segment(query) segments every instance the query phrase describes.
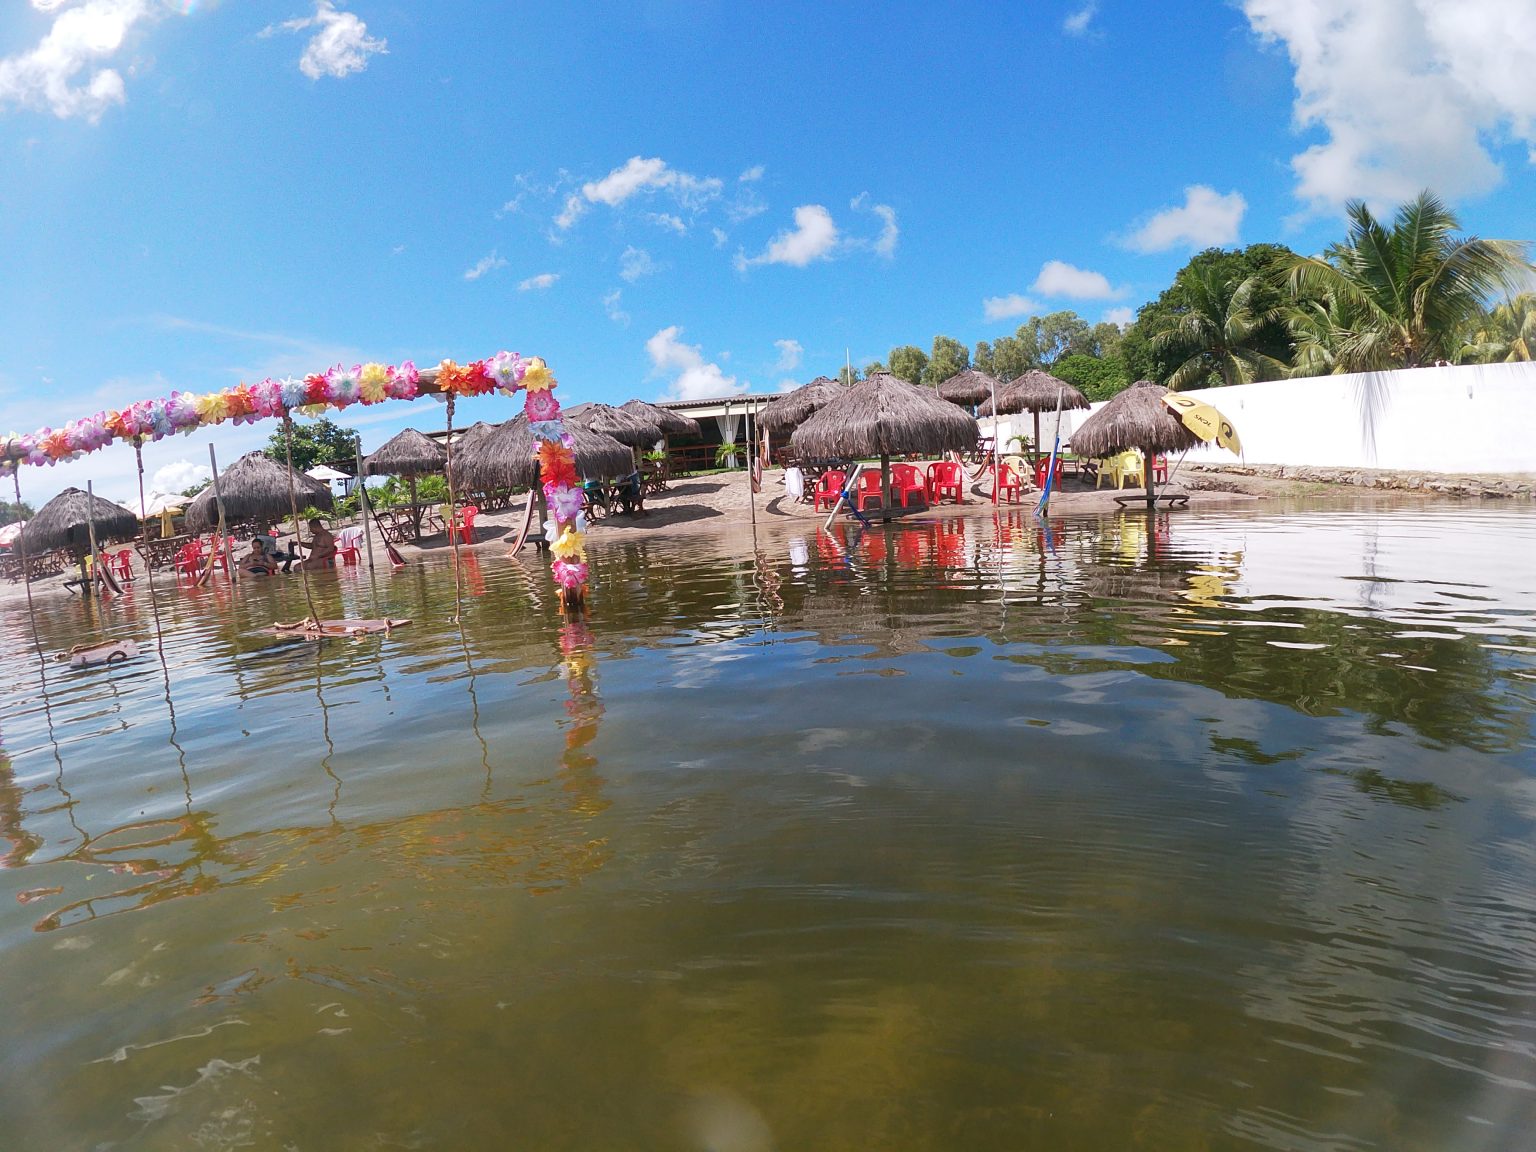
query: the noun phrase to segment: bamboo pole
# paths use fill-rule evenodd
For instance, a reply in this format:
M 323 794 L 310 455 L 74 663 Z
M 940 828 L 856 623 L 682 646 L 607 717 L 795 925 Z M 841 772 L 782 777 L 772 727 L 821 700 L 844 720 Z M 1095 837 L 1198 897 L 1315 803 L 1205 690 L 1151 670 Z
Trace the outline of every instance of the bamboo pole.
M 212 478 L 218 515 L 218 528 L 219 538 L 218 545 L 222 550 L 225 558 L 226 574 L 232 584 L 236 581 L 235 568 L 229 542 L 225 509 L 222 500 L 214 445 L 210 442 L 209 450 Z
M 90 563 L 88 571 L 82 559 L 82 576 L 89 576 L 82 590 L 82 598 L 87 599 L 95 593 L 97 583 L 104 579 L 99 571 L 100 563 L 94 521 L 94 499 L 92 483 L 88 478 L 87 483 L 87 508 L 86 508 Z
M 374 567 L 373 544 L 367 499 L 360 432 L 356 436 L 356 470 L 358 486 L 359 510 L 361 515 L 367 554 L 367 565 L 371 572 Z

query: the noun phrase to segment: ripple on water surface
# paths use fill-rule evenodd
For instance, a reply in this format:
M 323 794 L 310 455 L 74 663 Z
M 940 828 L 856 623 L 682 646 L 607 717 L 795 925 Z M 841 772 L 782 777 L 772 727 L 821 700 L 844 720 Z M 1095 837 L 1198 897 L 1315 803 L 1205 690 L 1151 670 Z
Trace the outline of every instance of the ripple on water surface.
M 94 634 L 137 638 L 139 659 L 80 672 L 37 660 L 31 622 L 12 600 L 0 628 L 10 659 L 0 671 L 0 949 L 8 995 L 0 1033 L 0 1109 L 18 1147 L 861 1148 L 1516 1148 L 1532 1128 L 1536 1069 L 1536 778 L 1536 513 L 1463 504 L 1039 521 L 1024 512 L 820 534 L 767 522 L 760 536 L 612 537 L 593 545 L 594 608 L 585 626 L 560 621 L 542 563 L 466 554 L 458 583 L 444 564 L 324 574 L 313 583 L 322 614 L 412 619 L 392 634 L 313 644 L 262 631 L 306 611 L 297 581 L 132 592 L 88 618 L 78 600 L 39 599 L 36 641 L 51 654 Z

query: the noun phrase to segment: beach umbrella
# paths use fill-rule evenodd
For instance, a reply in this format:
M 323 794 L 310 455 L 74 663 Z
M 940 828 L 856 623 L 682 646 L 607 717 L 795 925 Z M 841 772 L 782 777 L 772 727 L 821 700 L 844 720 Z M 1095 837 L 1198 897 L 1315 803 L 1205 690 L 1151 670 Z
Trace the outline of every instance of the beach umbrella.
M 1233 426 L 1220 411 L 1213 406 L 1187 394 L 1168 392 L 1162 398 L 1163 402 L 1178 415 L 1184 425 L 1206 442 L 1212 441 L 1240 456 L 1242 452 L 1241 441 Z
M 537 446 L 525 414 L 502 424 L 460 452 L 456 444 L 453 463 L 454 481 L 473 488 L 532 487 L 537 477 L 536 458 Z M 572 437 L 577 472 L 587 479 L 610 479 L 626 476 L 635 469 L 631 449 L 611 437 L 594 432 L 573 422 L 565 424 L 565 432 Z
M 177 494 L 156 492 L 152 494 L 145 506 L 143 518 L 147 520 L 149 517 L 168 513 L 172 515 L 180 515 L 186 504 L 190 502 L 190 497 Z
M 929 389 L 918 387 L 887 373 L 876 373 L 844 389 L 843 393 L 804 422 L 790 437 L 795 453 L 810 458 L 839 458 L 877 456 L 881 458 L 882 512 L 890 513 L 889 457 L 919 453 L 936 454 L 973 449 L 979 436 L 976 420 Z
M 1037 460 L 1040 453 L 1040 413 L 1058 410 L 1058 396 L 1062 410 L 1087 409 L 1091 407 L 1090 401 L 1075 387 L 1039 369 L 1031 369 L 999 389 L 995 407 L 990 399 L 979 404 L 978 415 L 985 417 L 1028 412 L 1034 416 L 1034 455 Z
M 618 441 L 636 448 L 651 446 L 664 437 L 656 422 L 623 409 L 600 403 L 589 403 L 564 411 L 566 428 L 577 424 L 595 433 L 609 436 Z
M 14 543 L 16 538 L 27 523 L 26 521 L 17 521 L 0 528 L 0 547 L 9 548 Z
M 847 386 L 834 379 L 822 376 L 767 403 L 757 413 L 757 425 L 760 430 L 775 433 L 787 431 L 806 421 L 810 416 L 847 391 Z
M 108 500 L 72 487 L 67 488 L 45 504 L 27 523 L 17 538 L 25 553 L 35 556 L 54 549 L 68 549 L 81 566 L 81 580 L 88 580 L 83 558 L 91 551 L 91 534 L 93 526 L 97 540 L 130 540 L 139 534 L 138 519 L 133 512 Z
M 672 410 L 637 399 L 632 399 L 619 406 L 620 409 L 642 418 L 657 426 L 664 436 L 675 435 L 689 435 L 698 436 L 702 434 L 700 427 L 696 420 L 684 416 Z
M 447 452 L 444 446 L 418 430 L 408 428 L 388 440 L 365 459 L 363 468 L 366 475 L 387 475 L 404 476 L 407 480 L 412 511 L 414 534 L 419 539 L 420 534 L 421 512 L 418 506 L 417 476 L 441 474 L 446 470 Z M 488 424 L 476 426 L 488 429 Z
M 1148 507 L 1155 505 L 1153 485 L 1153 459 L 1158 453 L 1181 452 L 1202 443 L 1201 437 L 1189 429 L 1163 400 L 1168 390 L 1163 386 L 1145 380 L 1134 383 L 1114 397 L 1072 434 L 1072 448 L 1080 456 L 1103 458 L 1133 449 L 1143 452 L 1144 482 Z
M 943 381 L 938 387 L 938 395 L 947 401 L 968 408 L 978 405 L 1005 389 L 1005 384 L 988 374 L 969 367 Z
M 353 478 L 350 473 L 344 472 L 325 464 L 318 464 L 305 471 L 305 475 L 317 480 L 328 483 L 338 480 L 348 480 Z
M 291 474 L 286 466 L 258 450 L 244 456 L 219 474 L 219 492 L 229 521 L 252 521 L 264 524 L 280 521 L 290 513 L 290 476 L 300 510 L 309 505 L 328 511 L 333 507 L 333 497 L 329 485 L 301 473 Z M 199 532 L 216 527 L 220 518 L 214 486 L 210 485 L 192 499 L 185 509 L 185 522 L 190 531 Z

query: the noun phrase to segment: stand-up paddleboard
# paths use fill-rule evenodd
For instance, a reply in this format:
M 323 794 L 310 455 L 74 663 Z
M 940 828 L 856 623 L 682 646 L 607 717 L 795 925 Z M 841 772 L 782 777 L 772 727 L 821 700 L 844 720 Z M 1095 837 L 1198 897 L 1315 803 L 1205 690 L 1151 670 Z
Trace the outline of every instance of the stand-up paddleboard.
M 528 538 L 533 523 L 536 500 L 536 492 L 530 488 L 524 519 L 515 542 L 511 547 L 508 554 L 510 556 L 517 554 Z

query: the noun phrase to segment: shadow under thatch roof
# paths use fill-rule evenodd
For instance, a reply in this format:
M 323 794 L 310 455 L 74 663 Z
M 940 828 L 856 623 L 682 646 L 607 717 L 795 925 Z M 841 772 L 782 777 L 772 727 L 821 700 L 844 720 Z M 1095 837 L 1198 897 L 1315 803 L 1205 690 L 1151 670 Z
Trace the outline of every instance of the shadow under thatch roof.
M 311 505 L 327 512 L 334 506 L 330 485 L 299 473 L 292 474 L 293 501 L 290 500 L 290 474 L 288 468 L 260 451 L 246 454 L 219 474 L 218 492 L 229 521 L 281 521 L 289 516 L 295 500 L 300 511 Z M 210 484 L 186 506 L 184 523 L 192 532 L 203 531 L 217 526 L 218 511 L 214 486 Z
M 88 520 L 93 520 L 98 543 L 109 540 L 128 540 L 140 534 L 137 514 L 115 503 L 70 486 L 50 500 L 28 521 L 19 535 L 19 546 L 33 555 L 54 549 L 67 548 L 79 558 L 90 550 Z
M 477 489 L 530 487 L 537 476 L 535 457 L 538 449 L 525 414 L 505 422 L 461 451 L 456 444 L 453 463 L 454 484 Z M 569 422 L 565 430 L 573 439 L 577 473 L 586 478 L 611 479 L 629 475 L 635 467 L 632 450 L 618 441 Z
M 440 473 L 444 470 L 447 456 L 445 447 L 418 430 L 408 428 L 391 438 L 366 458 L 364 466 L 367 475 L 392 475 L 407 476 Z
M 822 376 L 769 402 L 760 409 L 756 418 L 758 428 L 773 433 L 781 433 L 802 423 L 820 409 L 847 391 L 846 386 L 834 379 Z
M 697 421 L 666 408 L 637 399 L 632 399 L 619 406 L 620 409 L 641 417 L 656 425 L 664 435 L 687 435 L 698 436 L 702 434 Z
M 898 455 L 973 450 L 978 440 L 978 425 L 972 417 L 953 404 L 940 398 L 933 390 L 916 386 L 887 373 L 877 373 L 842 390 L 842 394 L 803 423 L 790 439 L 797 454 L 812 458 L 825 458 Z

